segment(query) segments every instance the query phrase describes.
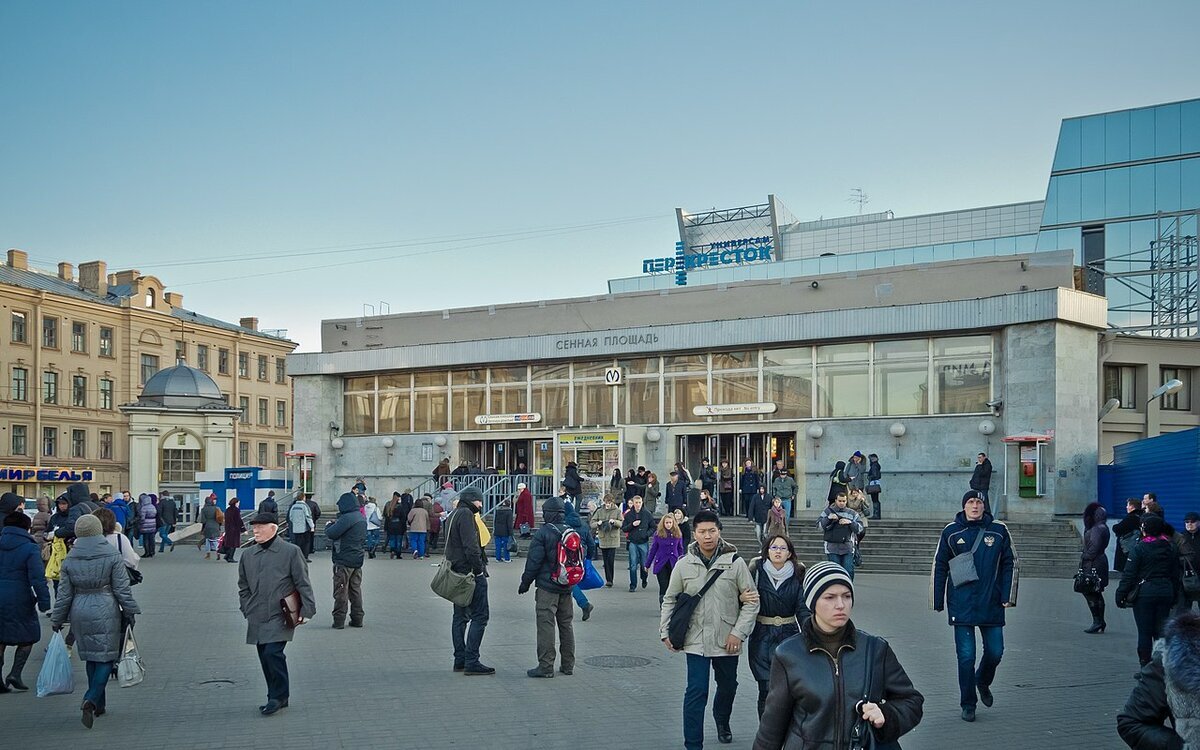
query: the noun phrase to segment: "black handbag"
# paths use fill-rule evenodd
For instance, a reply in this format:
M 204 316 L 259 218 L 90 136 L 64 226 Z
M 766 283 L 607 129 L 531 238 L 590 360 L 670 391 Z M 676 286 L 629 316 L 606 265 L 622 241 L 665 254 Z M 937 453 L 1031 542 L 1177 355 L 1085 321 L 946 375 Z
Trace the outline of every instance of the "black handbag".
M 725 569 L 719 569 L 709 579 L 696 595 L 691 595 L 681 592 L 676 596 L 675 605 L 668 622 L 667 634 L 670 645 L 677 650 L 683 650 L 686 638 L 695 610 L 703 596 L 722 574 Z
M 1076 593 L 1086 594 L 1099 592 L 1101 588 L 1101 580 L 1094 567 L 1086 574 L 1081 567 L 1074 577 L 1073 588 Z
M 874 688 L 873 681 L 875 669 L 876 650 L 877 644 L 875 638 L 867 638 L 865 649 L 865 668 L 864 691 L 862 699 L 855 706 L 856 718 L 852 727 L 849 746 L 851 750 L 867 750 L 875 746 L 874 739 L 869 722 L 861 716 L 861 704 L 867 702 L 872 702 L 871 694 Z
M 1200 576 L 1190 560 L 1184 559 L 1182 562 L 1182 587 L 1184 592 L 1188 594 L 1195 594 L 1200 593 Z

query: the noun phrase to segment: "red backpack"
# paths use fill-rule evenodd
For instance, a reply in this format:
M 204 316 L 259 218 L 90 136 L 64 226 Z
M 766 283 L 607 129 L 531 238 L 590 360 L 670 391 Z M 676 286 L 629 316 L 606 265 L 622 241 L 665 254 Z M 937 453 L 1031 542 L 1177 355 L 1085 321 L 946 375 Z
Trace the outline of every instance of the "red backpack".
M 573 586 L 577 584 L 583 579 L 585 572 L 583 564 L 584 557 L 582 540 L 579 534 L 572 528 L 566 527 L 561 533 L 557 546 L 557 564 L 551 576 L 551 580 L 555 583 L 564 586 Z

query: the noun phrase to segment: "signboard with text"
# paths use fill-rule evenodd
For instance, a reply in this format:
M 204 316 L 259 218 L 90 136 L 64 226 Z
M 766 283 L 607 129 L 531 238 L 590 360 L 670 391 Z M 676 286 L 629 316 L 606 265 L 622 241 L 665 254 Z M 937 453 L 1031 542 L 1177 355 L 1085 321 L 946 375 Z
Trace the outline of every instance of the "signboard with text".
M 0 467 L 0 481 L 26 482 L 33 481 L 50 483 L 59 482 L 91 482 L 94 478 L 94 471 L 90 469 L 76 469 L 57 467 Z

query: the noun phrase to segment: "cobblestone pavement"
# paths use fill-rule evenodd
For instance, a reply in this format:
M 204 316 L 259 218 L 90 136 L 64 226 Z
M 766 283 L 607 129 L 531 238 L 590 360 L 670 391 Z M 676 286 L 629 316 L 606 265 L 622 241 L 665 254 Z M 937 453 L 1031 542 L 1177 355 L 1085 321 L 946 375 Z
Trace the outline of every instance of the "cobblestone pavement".
M 244 644 L 245 625 L 237 609 L 236 566 L 202 559 L 195 549 L 183 546 L 142 563 L 146 581 L 134 590 L 144 613 L 138 620 L 139 643 L 149 667 L 145 683 L 129 690 L 109 684 L 109 711 L 89 734 L 78 721 L 84 666 L 76 662 L 76 694 L 38 699 L 32 693 L 0 695 L 0 722 L 6 747 L 63 747 L 124 747 L 153 740 L 156 747 L 213 749 L 287 745 L 292 750 L 373 747 L 452 748 L 680 747 L 684 659 L 668 653 L 657 639 L 656 583 L 630 594 L 619 576 L 615 587 L 591 593 L 596 612 L 587 624 L 575 619 L 578 661 L 574 676 L 530 681 L 524 671 L 535 664 L 533 595 L 515 595 L 523 559 L 491 566 L 491 616 L 483 646 L 483 660 L 498 670 L 494 677 L 468 678 L 451 671 L 450 606 L 428 590 L 433 570 L 427 561 L 368 559 L 364 579 L 366 628 L 331 630 L 331 579 L 329 553 L 317 553 L 311 568 L 320 612 L 287 649 L 291 678 L 291 706 L 272 718 L 262 718 L 255 708 L 265 700 L 265 688 L 253 647 Z M 1080 632 L 1091 621 L 1081 597 L 1071 592 L 1069 580 L 1023 580 L 1018 608 L 1010 611 L 1004 658 L 994 687 L 995 704 L 970 725 L 959 720 L 952 636 L 944 615 L 928 610 L 928 582 L 924 577 L 873 575 L 868 569 L 858 576 L 854 620 L 859 627 L 887 638 L 926 700 L 924 722 L 902 741 L 906 750 L 936 750 L 969 744 L 971 748 L 1119 748 L 1114 719 L 1131 688 L 1136 665 L 1132 616 L 1110 606 L 1108 633 L 1091 637 Z M 743 661 L 733 719 L 734 748 L 749 748 L 756 728 L 754 681 Z M 37 648 L 25 675 L 32 685 L 42 659 Z M 707 743 L 718 747 L 709 716 Z

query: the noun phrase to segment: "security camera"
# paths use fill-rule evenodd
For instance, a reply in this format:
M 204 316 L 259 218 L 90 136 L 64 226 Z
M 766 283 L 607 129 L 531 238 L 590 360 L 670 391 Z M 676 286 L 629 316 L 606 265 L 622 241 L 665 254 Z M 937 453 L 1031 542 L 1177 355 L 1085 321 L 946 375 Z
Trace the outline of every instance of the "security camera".
M 813 280 L 810 284 L 811 289 L 815 289 L 819 288 L 819 282 L 815 280 Z
M 1004 402 L 1003 399 L 994 399 L 986 402 L 986 406 L 993 409 L 997 409 L 1003 406 Z

